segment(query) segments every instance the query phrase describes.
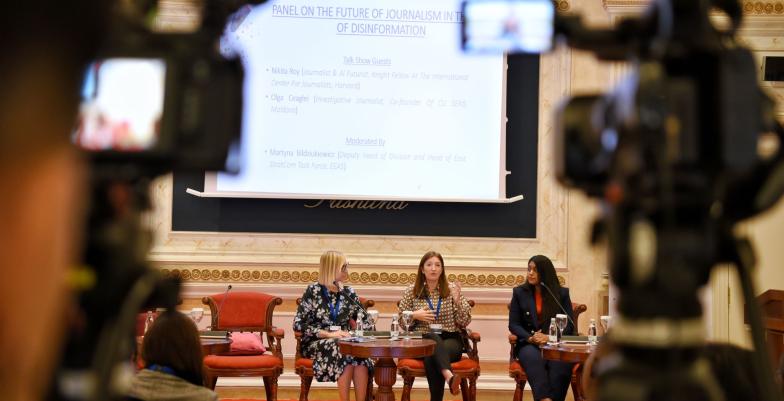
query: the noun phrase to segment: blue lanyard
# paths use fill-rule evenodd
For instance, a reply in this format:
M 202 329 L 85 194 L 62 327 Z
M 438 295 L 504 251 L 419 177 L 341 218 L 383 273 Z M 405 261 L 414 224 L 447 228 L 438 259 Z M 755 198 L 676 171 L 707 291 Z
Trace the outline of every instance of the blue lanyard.
M 441 299 L 439 295 L 439 298 L 435 315 L 436 320 L 437 319 L 440 313 L 441 304 L 442 302 L 442 297 Z M 426 300 L 431 310 L 434 310 L 433 305 L 430 298 L 430 294 L 428 294 L 426 298 Z
M 334 305 L 330 302 L 329 293 L 326 286 L 322 286 L 322 292 L 324 299 L 327 304 L 329 308 L 331 318 L 333 323 L 337 323 L 337 317 L 340 306 L 341 301 L 340 296 L 340 291 L 336 295 L 336 301 Z
M 175 371 L 171 368 L 167 366 L 163 366 L 158 364 L 154 364 L 147 366 L 147 369 L 150 370 L 164 373 L 176 376 L 178 376 Z

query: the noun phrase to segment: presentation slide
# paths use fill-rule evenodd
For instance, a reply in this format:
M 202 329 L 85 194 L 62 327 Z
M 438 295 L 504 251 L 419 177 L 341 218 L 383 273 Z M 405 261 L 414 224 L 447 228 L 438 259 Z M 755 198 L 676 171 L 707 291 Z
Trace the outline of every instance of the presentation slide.
M 336 1 L 289 1 L 273 1 L 239 13 L 229 24 L 220 46 L 224 54 L 237 54 L 246 68 L 244 116 L 242 137 L 244 166 L 241 175 L 211 174 L 205 181 L 205 192 L 217 196 L 344 199 L 388 199 L 496 202 L 505 199 L 505 60 L 502 55 L 480 56 L 463 54 L 460 49 L 460 2 L 450 0 Z

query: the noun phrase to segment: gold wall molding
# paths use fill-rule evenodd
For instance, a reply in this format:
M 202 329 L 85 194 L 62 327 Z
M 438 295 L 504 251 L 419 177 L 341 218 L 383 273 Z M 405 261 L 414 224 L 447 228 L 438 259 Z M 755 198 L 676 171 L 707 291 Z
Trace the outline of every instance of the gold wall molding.
M 778 1 L 742 1 L 742 7 L 743 13 L 747 15 L 784 15 L 784 2 Z M 644 10 L 650 2 L 649 0 L 603 0 L 602 4 L 606 10 L 612 14 L 629 14 L 638 13 Z
M 179 278 L 186 282 L 254 282 L 276 284 L 310 283 L 318 280 L 318 272 L 306 270 L 276 270 L 240 269 L 198 268 L 189 268 L 165 267 L 160 269 L 165 275 Z M 523 284 L 525 280 L 525 274 L 494 274 L 455 273 L 447 275 L 449 281 L 459 281 L 466 286 L 475 287 L 513 287 Z M 348 284 L 375 285 L 395 285 L 399 286 L 413 284 L 417 273 L 375 272 L 350 272 Z M 559 284 L 565 285 L 566 281 L 564 276 L 558 274 Z
M 742 4 L 744 14 L 751 15 L 784 15 L 784 2 L 772 2 L 750 1 L 744 1 Z
M 168 276 L 177 277 L 186 282 L 249 282 L 291 284 L 316 282 L 318 278 L 318 272 L 306 270 L 274 270 L 240 269 L 198 268 L 173 268 L 165 267 L 160 270 Z M 468 286 L 477 287 L 512 287 L 522 284 L 525 280 L 525 275 L 519 274 L 489 274 L 459 273 L 446 275 L 451 282 L 457 280 Z M 416 273 L 378 272 L 351 272 L 349 279 L 349 284 L 374 285 L 395 285 L 399 286 L 413 284 L 416 277 Z M 559 280 L 562 284 L 566 281 L 560 275 Z

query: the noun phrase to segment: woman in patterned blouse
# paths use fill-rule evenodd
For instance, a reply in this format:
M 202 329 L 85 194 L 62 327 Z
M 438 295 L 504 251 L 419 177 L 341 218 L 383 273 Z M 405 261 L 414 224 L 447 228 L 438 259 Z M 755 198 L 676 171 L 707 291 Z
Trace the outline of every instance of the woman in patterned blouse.
M 467 300 L 462 296 L 460 283 L 456 282 L 451 285 L 447 283 L 442 254 L 430 250 L 421 259 L 414 285 L 407 287 L 399 304 L 400 311 L 413 311 L 414 323 L 413 331 L 427 332 L 426 336 L 436 341 L 436 346 L 434 354 L 424 359 L 426 374 L 430 390 L 430 401 L 442 401 L 445 381 L 449 384 L 450 392 L 456 396 L 459 392 L 460 379 L 451 372 L 451 363 L 460 360 L 463 350 L 462 340 L 459 330 L 467 326 L 471 320 L 471 308 Z M 440 324 L 442 328 L 441 334 L 429 333 L 431 324 Z
M 349 321 L 357 318 L 359 299 L 353 289 L 341 283 L 348 278 L 348 263 L 342 253 L 335 251 L 326 251 L 320 258 L 319 281 L 308 286 L 303 295 L 294 320 L 293 329 L 302 333 L 301 348 L 303 355 L 312 359 L 314 375 L 317 381 L 337 381 L 341 401 L 348 401 L 351 384 L 353 379 L 356 401 L 364 401 L 366 397 L 369 369 L 374 365 L 370 359 L 362 359 L 340 354 L 337 342 L 340 338 L 349 337 Z M 371 325 L 366 321 L 357 321 L 358 328 L 372 329 Z

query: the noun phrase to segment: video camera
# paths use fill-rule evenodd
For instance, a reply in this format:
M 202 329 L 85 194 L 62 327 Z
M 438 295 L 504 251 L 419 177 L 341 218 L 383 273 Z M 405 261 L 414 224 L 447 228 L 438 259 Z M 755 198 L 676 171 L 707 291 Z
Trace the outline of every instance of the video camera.
M 774 387 L 749 274 L 754 255 L 747 240 L 736 238 L 732 228 L 739 221 L 769 209 L 784 194 L 784 129 L 774 118 L 773 103 L 760 89 L 752 53 L 737 42 L 735 36 L 742 19 L 741 7 L 735 0 L 653 0 L 643 15 L 621 21 L 614 29 L 587 29 L 578 16 L 557 14 L 550 0 L 471 0 L 464 2 L 463 47 L 466 52 L 538 53 L 549 50 L 560 39 L 571 47 L 592 52 L 600 60 L 629 62 L 633 72 L 611 94 L 573 97 L 561 106 L 556 119 L 556 173 L 560 182 L 601 200 L 605 213 L 596 224 L 595 232 L 608 235 L 611 279 L 620 291 L 618 312 L 609 338 L 620 351 L 599 366 L 598 400 L 725 399 L 725 393 L 704 365 L 698 351 L 705 343 L 698 289 L 708 282 L 712 267 L 720 263 L 734 263 L 739 270 L 756 349 L 753 374 L 765 383 L 762 400 L 781 399 Z M 711 9 L 725 13 L 728 26 L 722 30 L 711 22 Z M 762 143 L 774 143 L 772 152 L 759 152 Z
M 218 40 L 224 31 L 227 20 L 244 2 L 205 2 L 201 27 L 192 32 L 157 32 L 150 25 L 148 15 L 155 12 L 156 2 L 136 2 L 130 3 L 130 9 L 119 7 L 102 48 L 86 70 L 82 87 L 78 120 L 73 135 L 73 142 L 89 152 L 97 172 L 116 179 L 119 175 L 129 177 L 153 177 L 174 169 L 186 171 L 210 170 L 236 172 L 239 167 L 235 156 L 238 149 L 242 122 L 243 69 L 239 60 L 226 58 L 219 53 Z
M 78 311 L 68 332 L 66 344 L 49 398 L 68 400 L 104 400 L 124 398 L 124 389 L 117 384 L 127 372 L 135 345 L 134 328 L 139 312 L 157 307 L 175 308 L 179 300 L 179 279 L 164 276 L 149 264 L 147 256 L 152 243 L 152 233 L 142 225 L 142 212 L 150 208 L 149 183 L 152 178 L 170 171 L 237 170 L 229 153 L 238 149 L 242 121 L 243 71 L 240 60 L 227 58 L 220 54 L 218 45 L 228 23 L 235 22 L 236 11 L 264 1 L 236 1 L 208 0 L 201 3 L 201 26 L 190 32 L 157 32 L 148 22 L 156 10 L 157 1 L 118 1 L 108 26 L 112 27 L 94 60 L 87 66 L 81 91 L 82 102 L 72 138 L 74 143 L 86 151 L 91 161 L 92 193 L 84 248 Z

